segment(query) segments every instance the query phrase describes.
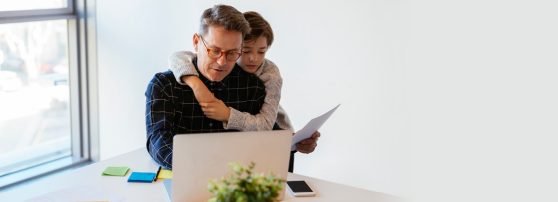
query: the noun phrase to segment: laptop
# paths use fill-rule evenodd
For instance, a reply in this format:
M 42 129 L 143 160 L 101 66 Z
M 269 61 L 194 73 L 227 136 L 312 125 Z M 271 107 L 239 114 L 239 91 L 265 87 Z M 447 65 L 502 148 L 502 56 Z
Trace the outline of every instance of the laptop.
M 235 162 L 248 166 L 253 161 L 255 164 L 254 173 L 271 173 L 280 178 L 286 181 L 290 154 L 290 147 L 292 139 L 292 131 L 286 130 L 277 130 L 273 131 L 235 132 L 190 134 L 174 135 L 173 150 L 173 178 L 171 183 L 172 195 L 171 197 L 173 202 L 194 201 L 206 201 L 211 197 L 211 193 L 207 189 L 209 181 L 214 179 L 219 180 L 223 177 L 233 174 L 228 163 Z M 284 190 L 280 192 L 279 200 L 281 200 L 284 194 Z

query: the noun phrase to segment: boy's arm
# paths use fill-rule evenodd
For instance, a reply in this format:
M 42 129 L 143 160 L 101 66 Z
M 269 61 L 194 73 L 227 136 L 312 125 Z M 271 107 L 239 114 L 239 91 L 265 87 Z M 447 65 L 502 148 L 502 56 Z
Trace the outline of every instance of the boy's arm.
M 169 58 L 169 63 L 170 69 L 173 73 L 177 82 L 183 85 L 187 85 L 191 87 L 198 102 L 208 102 L 216 100 L 213 95 L 205 85 L 198 77 L 199 75 L 193 63 L 193 59 L 196 55 L 194 53 L 187 51 L 179 51 L 172 54 Z
M 201 80 L 196 76 L 183 76 L 183 79 L 186 84 L 192 88 L 195 97 L 198 102 L 201 103 L 213 102 L 213 101 L 217 100 L 214 96 L 213 94 Z
M 230 115 L 227 122 L 224 122 L 224 129 L 233 129 L 245 131 L 270 130 L 273 129 L 277 116 L 279 101 L 280 101 L 281 93 L 282 79 L 279 71 L 276 65 L 269 60 L 265 60 L 264 64 L 259 68 L 264 68 L 263 71 L 259 77 L 264 83 L 266 90 L 266 97 L 259 113 L 254 115 L 245 112 L 241 112 L 233 108 L 230 108 Z
M 196 56 L 193 52 L 187 51 L 179 51 L 174 53 L 168 58 L 168 60 L 170 69 L 174 75 L 178 83 L 182 84 L 183 85 L 187 85 L 185 81 L 181 77 L 191 75 L 195 76 L 199 76 L 199 75 L 192 61 Z
M 279 104 L 278 110 L 276 122 L 280 129 L 289 130 L 294 131 L 294 129 L 291 122 L 289 117 L 285 110 Z

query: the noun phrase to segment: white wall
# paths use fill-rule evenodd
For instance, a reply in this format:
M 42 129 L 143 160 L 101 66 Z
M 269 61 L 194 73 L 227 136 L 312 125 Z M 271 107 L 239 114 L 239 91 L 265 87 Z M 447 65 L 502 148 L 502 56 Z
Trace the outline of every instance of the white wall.
M 558 177 L 557 144 L 558 124 L 558 59 L 558 27 L 556 23 L 558 17 L 556 1 L 499 1 L 495 0 L 449 1 L 414 1 L 411 6 L 412 36 L 409 45 L 406 72 L 408 82 L 407 99 L 409 104 L 412 136 L 412 178 L 413 198 L 418 201 L 557 201 Z

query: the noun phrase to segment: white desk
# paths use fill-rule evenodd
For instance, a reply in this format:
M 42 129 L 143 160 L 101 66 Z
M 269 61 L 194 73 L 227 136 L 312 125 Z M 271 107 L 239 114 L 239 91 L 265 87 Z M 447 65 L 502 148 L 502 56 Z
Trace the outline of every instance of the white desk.
M 145 149 L 139 149 L 114 158 L 103 161 L 70 171 L 64 174 L 56 176 L 40 182 L 42 185 L 34 187 L 41 187 L 48 186 L 50 190 L 59 190 L 54 192 L 60 194 L 45 194 L 47 195 L 73 194 L 73 192 L 79 192 L 83 195 L 88 196 L 85 192 L 91 192 L 89 195 L 106 197 L 95 199 L 95 200 L 130 201 L 168 201 L 168 196 L 161 179 L 153 183 L 128 183 L 127 180 L 130 170 L 126 177 L 102 176 L 101 174 L 107 166 L 129 166 L 133 172 L 155 172 L 159 166 L 152 160 Z M 330 182 L 300 175 L 288 173 L 288 180 L 305 180 L 317 191 L 317 196 L 313 197 L 294 197 L 286 192 L 284 201 L 366 201 L 389 202 L 402 201 L 399 198 L 389 195 Z M 44 200 L 44 193 L 39 190 L 30 190 L 26 193 L 31 193 L 41 195 Z M 86 200 L 93 200 L 93 198 L 79 198 Z

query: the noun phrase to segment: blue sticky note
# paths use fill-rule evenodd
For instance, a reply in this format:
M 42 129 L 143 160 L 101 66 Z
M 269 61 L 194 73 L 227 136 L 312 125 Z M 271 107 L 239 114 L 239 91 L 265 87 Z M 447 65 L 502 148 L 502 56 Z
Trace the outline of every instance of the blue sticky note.
M 152 183 L 156 176 L 156 173 L 144 172 L 132 172 L 132 173 L 128 179 L 128 182 L 137 182 Z

